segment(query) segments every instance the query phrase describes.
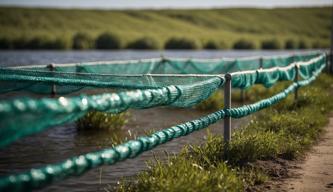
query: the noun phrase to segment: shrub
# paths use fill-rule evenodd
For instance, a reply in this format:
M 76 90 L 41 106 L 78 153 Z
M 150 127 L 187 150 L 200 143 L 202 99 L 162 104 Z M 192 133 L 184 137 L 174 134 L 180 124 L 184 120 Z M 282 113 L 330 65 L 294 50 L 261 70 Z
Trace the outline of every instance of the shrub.
M 221 47 L 218 45 L 219 44 L 214 41 L 211 40 L 209 41 L 204 45 L 204 49 L 208 49 L 213 50 L 218 49 Z
M 93 39 L 88 34 L 82 33 L 78 33 L 73 36 L 72 44 L 72 48 L 75 49 L 88 49 L 93 48 Z
M 65 38 L 55 38 L 57 39 L 49 40 L 45 45 L 45 49 L 67 49 L 71 48 L 71 41 L 69 39 Z
M 286 41 L 285 45 L 285 49 L 296 49 L 297 47 L 296 42 L 294 40 L 290 39 Z
M 159 48 L 158 44 L 156 40 L 150 37 L 145 37 L 138 39 L 132 42 L 127 45 L 127 48 L 132 49 L 141 49 L 145 50 L 150 49 L 157 49 Z
M 195 40 L 186 38 L 170 38 L 165 44 L 164 48 L 167 49 L 198 49 L 199 47 L 198 43 Z
M 309 47 L 309 46 L 306 42 L 305 40 L 300 40 L 298 44 L 298 48 L 301 49 L 308 49 Z
M 96 39 L 95 46 L 98 49 L 120 49 L 121 47 L 121 41 L 119 37 L 111 33 L 103 33 Z
M 0 38 L 0 49 L 11 49 L 12 47 L 12 43 L 9 39 L 5 38 Z
M 20 38 L 17 38 L 12 41 L 12 45 L 13 49 L 27 49 L 28 40 L 27 39 L 23 37 L 18 37 Z
M 89 112 L 84 116 L 78 120 L 76 121 L 76 125 L 79 130 L 115 130 L 120 129 L 127 123 L 128 113 L 124 113 L 116 114 L 102 112 L 94 111 L 93 112 Z
M 39 37 L 35 37 L 30 40 L 29 40 L 26 42 L 25 47 L 27 49 L 46 49 L 50 48 L 52 44 L 52 40 L 46 37 L 38 36 Z
M 255 49 L 255 47 L 254 43 L 248 40 L 242 39 L 237 41 L 236 41 L 233 46 L 233 49 Z
M 273 40 L 266 40 L 261 43 L 261 49 L 270 49 L 268 50 L 277 49 L 281 49 L 282 47 L 279 41 L 275 39 L 271 39 Z

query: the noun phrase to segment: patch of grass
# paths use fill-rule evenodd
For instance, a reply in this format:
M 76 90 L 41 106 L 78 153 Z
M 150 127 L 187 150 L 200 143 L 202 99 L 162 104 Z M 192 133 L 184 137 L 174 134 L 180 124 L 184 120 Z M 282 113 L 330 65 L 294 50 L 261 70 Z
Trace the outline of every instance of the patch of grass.
M 181 155 L 177 157 L 169 157 L 167 163 L 163 163 L 157 159 L 155 163 L 149 163 L 149 170 L 141 173 L 137 177 L 137 184 L 133 185 L 127 185 L 121 184 L 117 191 L 168 191 L 172 192 L 185 191 L 213 191 L 228 191 L 232 192 L 243 191 L 243 183 L 241 179 L 237 177 L 236 171 L 229 168 L 226 164 L 222 163 L 215 166 L 206 167 L 202 167 L 202 165 L 194 159 L 185 155 Z
M 121 129 L 128 121 L 129 113 L 126 112 L 117 114 L 107 113 L 106 112 L 92 111 L 93 112 L 88 112 L 87 114 L 76 121 L 76 125 L 79 130 L 95 130 L 93 131 L 117 130 Z
M 221 136 L 215 136 L 208 134 L 207 142 L 199 146 L 186 146 L 180 155 L 170 157 L 165 163 L 158 161 L 154 164 L 149 164 L 149 170 L 139 174 L 135 183 L 130 183 L 122 182 L 118 189 L 120 191 L 242 191 L 250 189 L 252 186 L 261 184 L 270 178 L 260 167 L 255 167 L 251 164 L 259 160 L 266 160 L 278 158 L 293 159 L 304 153 L 319 137 L 320 133 L 323 131 L 323 127 L 327 122 L 327 114 L 333 107 L 327 88 L 332 89 L 333 77 L 323 74 L 315 82 L 308 86 L 300 89 L 300 96 L 297 102 L 293 102 L 293 95 L 289 96 L 278 105 L 261 111 L 249 124 L 233 133 L 231 143 L 225 144 Z M 278 91 L 283 85 L 272 88 L 273 92 Z

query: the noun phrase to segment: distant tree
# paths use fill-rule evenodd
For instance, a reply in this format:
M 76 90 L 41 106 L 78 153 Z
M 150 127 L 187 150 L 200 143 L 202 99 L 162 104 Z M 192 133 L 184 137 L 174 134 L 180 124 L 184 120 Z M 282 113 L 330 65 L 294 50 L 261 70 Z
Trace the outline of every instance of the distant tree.
M 301 49 L 308 49 L 309 47 L 307 43 L 306 44 L 305 40 L 300 40 L 298 44 L 298 48 Z
M 220 48 L 219 44 L 212 40 L 209 41 L 205 44 L 203 48 L 206 49 L 215 50 Z
M 290 39 L 288 39 L 285 43 L 285 49 L 296 49 L 297 47 L 296 42 L 294 40 Z
M 233 46 L 233 49 L 255 49 L 255 46 L 253 42 L 248 40 L 242 39 L 237 41 L 236 41 Z
M 73 37 L 72 44 L 72 48 L 75 49 L 89 49 L 93 48 L 93 41 L 92 37 L 85 33 L 80 33 L 82 32 L 75 34 Z
M 121 47 L 121 41 L 119 37 L 114 34 L 110 33 L 103 33 L 96 39 L 95 46 L 98 49 L 120 49 Z
M 127 48 L 132 49 L 157 49 L 159 48 L 158 44 L 156 40 L 150 37 L 144 37 L 139 39 L 138 39 L 132 42 L 127 45 Z
M 164 48 L 167 49 L 198 49 L 199 47 L 198 43 L 195 40 L 186 38 L 170 38 L 165 44 Z
M 261 49 L 270 49 L 268 50 L 277 49 L 281 49 L 282 47 L 279 41 L 275 39 L 270 39 L 272 40 L 265 40 L 261 42 Z
M 7 38 L 3 38 L 5 37 L 1 38 L 0 39 L 0 49 L 4 50 L 7 49 L 11 49 L 12 47 L 12 42 Z

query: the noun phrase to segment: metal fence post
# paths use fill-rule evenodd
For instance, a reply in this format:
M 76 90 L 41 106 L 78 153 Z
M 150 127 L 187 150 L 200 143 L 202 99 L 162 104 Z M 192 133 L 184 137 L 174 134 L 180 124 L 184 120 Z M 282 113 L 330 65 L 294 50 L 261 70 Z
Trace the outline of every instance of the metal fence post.
M 295 66 L 295 75 L 294 82 L 297 83 L 299 79 L 299 66 L 297 63 Z M 298 98 L 298 86 L 295 91 L 295 93 L 294 98 L 296 102 Z
M 262 69 L 263 67 L 263 57 L 260 57 L 259 60 L 259 68 Z
M 53 84 L 51 90 L 51 97 L 55 97 L 56 93 L 56 86 L 57 85 Z M 47 66 L 47 67 L 51 72 L 54 71 L 55 67 L 54 64 L 50 64 L 48 65 Z
M 226 82 L 224 86 L 224 109 L 230 109 L 231 107 L 231 86 L 232 88 L 231 82 L 232 78 L 231 74 L 226 74 L 225 76 Z M 224 140 L 227 144 L 231 139 L 231 118 L 230 116 L 226 116 L 224 119 Z

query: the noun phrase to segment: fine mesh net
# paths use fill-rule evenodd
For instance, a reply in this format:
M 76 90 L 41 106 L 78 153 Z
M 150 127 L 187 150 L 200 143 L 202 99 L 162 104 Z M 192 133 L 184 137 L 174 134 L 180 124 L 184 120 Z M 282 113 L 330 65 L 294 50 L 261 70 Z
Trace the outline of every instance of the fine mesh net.
M 275 57 L 259 59 L 255 58 L 215 60 L 183 60 L 179 59 L 171 60 L 164 59 L 160 60 L 132 61 L 121 63 L 114 62 L 59 65 L 55 65 L 52 70 L 45 66 L 20 67 L 12 68 L 0 68 L 0 92 L 3 98 L 15 95 L 17 98 L 0 100 L 0 147 L 4 146 L 23 136 L 42 131 L 51 126 L 73 121 L 92 110 L 116 113 L 132 108 L 146 108 L 164 105 L 179 107 L 190 107 L 206 99 L 226 82 L 223 73 L 232 73 L 232 88 L 247 88 L 255 84 L 262 84 L 269 87 L 281 80 L 294 80 L 297 69 L 300 76 L 304 79 L 308 79 L 325 64 L 326 58 L 325 54 L 314 53 L 300 56 Z M 56 91 L 57 97 L 50 98 L 50 92 Z M 16 122 L 25 122 L 20 125 Z
M 19 174 L 0 178 L 0 190 L 11 191 L 24 191 L 43 187 L 57 180 L 62 180 L 71 175 L 79 175 L 92 168 L 106 164 L 112 164 L 135 156 L 156 146 L 176 138 L 206 127 L 227 116 L 234 118 L 240 118 L 272 105 L 283 99 L 290 93 L 302 86 L 309 84 L 324 68 L 328 57 L 322 53 L 312 53 L 304 55 L 264 58 L 225 59 L 205 60 L 158 59 L 122 62 L 108 62 L 56 65 L 52 67 L 44 66 L 37 66 L 6 68 L 0 68 L 0 101 L 0 148 L 5 146 L 24 136 L 40 132 L 52 126 L 74 121 L 90 111 L 100 111 L 116 113 L 132 108 L 138 109 L 164 105 L 178 107 L 190 107 L 206 99 L 214 92 L 226 83 L 225 74 L 230 72 L 232 87 L 244 89 L 256 84 L 260 84 L 269 87 L 280 81 L 288 80 L 293 81 L 298 74 L 303 80 L 294 83 L 283 91 L 271 97 L 252 104 L 230 109 L 224 109 L 192 121 L 165 129 L 148 136 L 119 145 L 113 148 L 81 155 L 67 160 L 61 163 L 51 165 Z M 9 95 L 18 97 L 13 99 L 8 99 Z M 56 92 L 57 96 L 49 97 Z

